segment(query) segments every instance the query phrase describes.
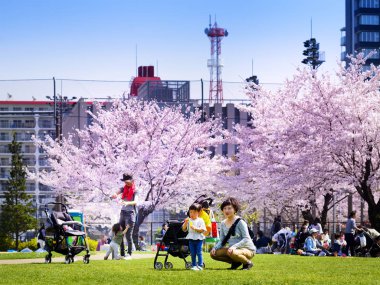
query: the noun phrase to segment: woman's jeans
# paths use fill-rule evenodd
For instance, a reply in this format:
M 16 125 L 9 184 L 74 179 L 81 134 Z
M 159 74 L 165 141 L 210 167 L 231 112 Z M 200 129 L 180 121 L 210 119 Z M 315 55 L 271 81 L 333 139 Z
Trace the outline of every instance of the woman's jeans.
M 128 224 L 129 228 L 126 233 L 126 238 L 128 246 L 128 254 L 131 255 L 132 253 L 132 246 L 133 248 L 132 239 L 132 233 L 134 228 L 135 222 L 135 212 L 133 211 L 126 211 L 122 210 L 120 213 L 120 218 L 119 222 L 122 227 L 123 231 Z M 120 250 L 121 252 L 121 256 L 125 256 L 124 242 L 123 243 L 122 241 Z
M 203 268 L 203 261 L 202 250 L 203 240 L 189 240 L 189 247 L 191 256 L 192 264 L 193 267 L 197 266 L 196 259 L 197 256 L 198 258 L 198 266 Z

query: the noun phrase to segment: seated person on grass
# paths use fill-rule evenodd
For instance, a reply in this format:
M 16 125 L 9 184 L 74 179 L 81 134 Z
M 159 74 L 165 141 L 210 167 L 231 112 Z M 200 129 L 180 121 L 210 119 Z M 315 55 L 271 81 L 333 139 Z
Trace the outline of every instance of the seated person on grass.
M 269 253 L 270 251 L 270 247 L 269 247 L 271 240 L 271 239 L 265 236 L 262 230 L 258 231 L 258 238 L 254 243 L 257 249 L 257 254 Z
M 306 253 L 312 254 L 316 256 L 324 256 L 327 254 L 323 252 L 322 249 L 317 247 L 317 238 L 319 231 L 316 229 L 313 228 L 309 230 L 310 236 L 305 240 L 304 249 Z

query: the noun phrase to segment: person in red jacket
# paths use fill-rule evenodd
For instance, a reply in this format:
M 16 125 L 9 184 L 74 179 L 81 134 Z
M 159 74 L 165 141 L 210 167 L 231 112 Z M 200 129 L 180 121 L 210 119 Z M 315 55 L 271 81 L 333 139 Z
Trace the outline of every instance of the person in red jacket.
M 119 222 L 123 230 L 125 229 L 128 224 L 129 227 L 126 233 L 126 238 L 128 246 L 128 254 L 129 255 L 125 256 L 124 243 L 121 243 L 121 256 L 126 259 L 130 259 L 132 254 L 133 243 L 132 238 L 133 229 L 135 224 L 136 210 L 137 201 L 138 197 L 132 175 L 124 173 L 121 181 L 124 181 L 124 186 L 120 188 L 118 192 L 117 192 L 111 196 L 114 200 L 117 196 L 121 195 L 121 199 L 123 204 L 120 214 Z

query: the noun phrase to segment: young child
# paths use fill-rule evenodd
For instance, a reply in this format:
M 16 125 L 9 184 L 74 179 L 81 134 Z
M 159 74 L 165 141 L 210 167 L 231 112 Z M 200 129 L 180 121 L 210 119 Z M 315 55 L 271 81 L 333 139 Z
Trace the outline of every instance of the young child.
M 205 238 L 204 233 L 207 231 L 204 220 L 198 217 L 201 210 L 201 205 L 194 203 L 189 208 L 189 216 L 191 217 L 185 219 L 184 223 L 182 226 L 182 231 L 188 231 L 188 235 L 186 237 L 189 241 L 189 247 L 191 255 L 192 265 L 192 270 L 203 270 L 203 262 L 202 249 L 203 241 Z M 198 257 L 198 265 L 197 267 L 196 257 Z
M 323 241 L 323 246 L 325 249 L 329 249 L 331 246 L 331 241 L 329 233 L 329 230 L 327 229 L 326 228 L 323 232 L 324 236 Z
M 331 249 L 332 252 L 335 257 L 338 256 L 342 256 L 342 248 L 346 246 L 346 242 L 344 239 L 344 233 L 343 235 L 340 233 L 336 233 L 334 236 L 334 242 Z
M 147 251 L 146 247 L 146 243 L 144 238 L 143 236 L 139 236 L 139 247 L 140 251 Z
M 127 231 L 129 227 L 129 225 L 128 224 L 123 232 L 121 225 L 119 224 L 121 223 L 117 223 L 113 225 L 112 229 L 113 237 L 108 250 L 104 258 L 104 260 L 107 260 L 109 255 L 112 253 L 112 258 L 117 260 L 121 259 L 120 258 L 118 251 L 120 246 L 123 241 L 123 237 L 124 235 Z

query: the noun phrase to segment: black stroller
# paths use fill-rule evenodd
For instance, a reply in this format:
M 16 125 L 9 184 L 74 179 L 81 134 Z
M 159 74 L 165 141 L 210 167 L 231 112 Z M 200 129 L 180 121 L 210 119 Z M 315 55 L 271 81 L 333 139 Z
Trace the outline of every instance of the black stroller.
M 168 221 L 168 229 L 160 241 L 158 245 L 157 252 L 154 261 L 154 268 L 158 270 L 162 270 L 163 268 L 168 269 L 173 268 L 173 264 L 168 261 L 169 254 L 174 257 L 179 257 L 184 260 L 186 269 L 190 269 L 192 266 L 191 262 L 186 261 L 186 257 L 190 255 L 188 240 L 184 238 L 186 237 L 187 233 L 182 231 L 182 226 L 183 222 L 174 220 L 172 221 Z M 157 261 L 159 256 L 165 257 L 164 263 Z
M 66 204 L 60 203 L 49 203 L 45 205 L 45 211 L 47 218 L 45 244 L 45 249 L 48 253 L 45 258 L 45 263 L 51 263 L 52 251 L 65 255 L 65 264 L 74 263 L 74 256 L 85 250 L 87 251 L 83 258 L 83 263 L 88 264 L 90 259 L 90 255 L 86 240 L 86 235 L 83 224 L 77 221 L 74 221 L 68 212 Z M 52 206 L 61 206 L 62 211 L 51 210 Z
M 365 257 L 369 257 L 371 256 L 370 251 L 372 247 L 374 244 L 374 239 L 366 229 L 362 229 L 364 230 L 360 232 L 356 235 L 355 240 L 355 252 L 356 256 Z

